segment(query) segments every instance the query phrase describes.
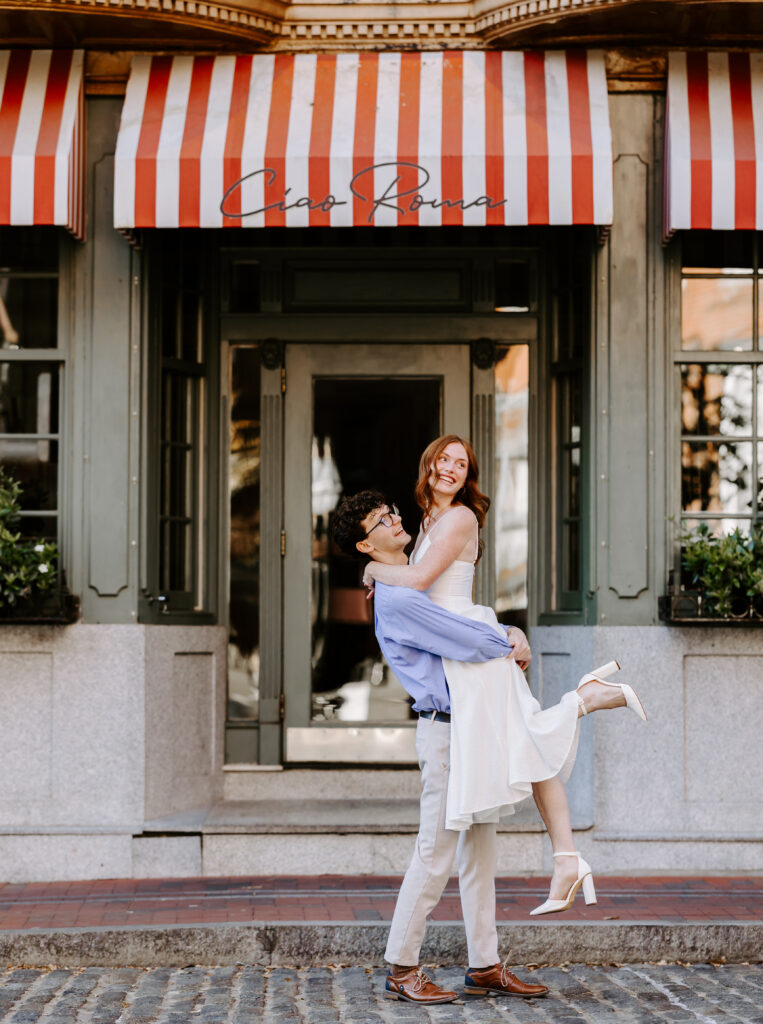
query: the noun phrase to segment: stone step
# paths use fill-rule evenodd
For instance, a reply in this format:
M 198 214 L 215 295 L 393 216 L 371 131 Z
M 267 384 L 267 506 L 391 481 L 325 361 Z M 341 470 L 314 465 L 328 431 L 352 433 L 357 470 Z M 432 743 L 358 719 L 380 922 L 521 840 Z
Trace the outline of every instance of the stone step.
M 0 959 L 10 965 L 76 967 L 182 967 L 190 965 L 237 965 L 307 967 L 354 965 L 381 967 L 389 925 L 385 922 L 356 924 L 323 922 L 255 923 L 242 924 L 174 925 L 0 931 Z M 664 961 L 688 963 L 759 963 L 763 946 L 763 921 L 751 922 L 686 923 L 594 922 L 499 924 L 499 948 L 510 952 L 511 963 L 526 965 L 578 963 L 616 964 Z M 428 965 L 465 964 L 468 959 L 462 923 L 441 921 L 428 926 L 420 961 Z

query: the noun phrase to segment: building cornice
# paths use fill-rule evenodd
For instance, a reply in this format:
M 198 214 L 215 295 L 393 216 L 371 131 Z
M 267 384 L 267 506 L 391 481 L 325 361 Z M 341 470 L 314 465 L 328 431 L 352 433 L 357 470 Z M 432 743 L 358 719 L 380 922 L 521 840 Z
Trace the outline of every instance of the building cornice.
M 188 50 L 218 52 L 247 50 L 438 49 L 450 48 L 587 46 L 660 45 L 707 45 L 733 43 L 735 26 L 743 11 L 747 20 L 740 40 L 763 41 L 763 0 L 443 0 L 398 0 L 394 4 L 375 0 L 297 0 L 228 0 L 221 2 L 183 0 L 0 0 L 0 25 L 5 45 L 75 45 L 90 48 Z M 690 24 L 700 11 L 713 15 L 713 36 L 674 42 L 676 24 Z

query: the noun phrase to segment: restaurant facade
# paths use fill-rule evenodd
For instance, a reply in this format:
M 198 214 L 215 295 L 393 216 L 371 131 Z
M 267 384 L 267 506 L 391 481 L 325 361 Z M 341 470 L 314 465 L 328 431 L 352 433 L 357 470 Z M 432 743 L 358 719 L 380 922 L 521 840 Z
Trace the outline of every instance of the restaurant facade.
M 10 880 L 233 874 L 402 873 L 418 821 L 413 712 L 376 644 L 359 568 L 330 543 L 330 517 L 342 495 L 375 486 L 399 506 L 410 533 L 419 521 L 412 493 L 420 451 L 441 432 L 470 437 L 491 502 L 474 597 L 529 633 L 534 654 L 529 682 L 543 705 L 553 703 L 589 669 L 615 657 L 647 707 L 647 725 L 617 711 L 585 720 L 569 793 L 578 847 L 599 873 L 747 871 L 763 869 L 759 737 L 763 728 L 763 584 L 727 609 L 694 585 L 681 565 L 682 533 L 691 528 L 752 537 L 763 513 L 763 4 L 748 3 L 745 25 L 726 3 L 647 3 L 293 5 L 282 3 L 14 4 L 0 6 L 0 348 L 0 462 L 22 485 L 21 535 L 58 543 L 63 614 L 4 613 L 0 621 L 0 878 Z M 548 873 L 551 850 L 534 807 L 524 807 L 500 832 L 500 871 Z

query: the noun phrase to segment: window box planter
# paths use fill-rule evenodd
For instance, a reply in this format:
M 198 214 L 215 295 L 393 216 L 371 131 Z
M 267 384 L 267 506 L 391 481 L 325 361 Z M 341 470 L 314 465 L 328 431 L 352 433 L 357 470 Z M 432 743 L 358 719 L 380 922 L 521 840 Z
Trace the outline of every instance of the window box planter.
M 67 591 L 39 594 L 33 599 L 21 601 L 16 605 L 0 608 L 0 625 L 27 625 L 32 624 L 69 625 L 79 620 L 79 598 Z
M 719 614 L 715 600 L 702 591 L 686 589 L 670 592 L 659 598 L 659 616 L 662 621 L 673 624 L 700 625 L 710 624 L 739 625 L 763 624 L 763 598 L 742 596 L 731 600 L 731 607 L 727 614 Z

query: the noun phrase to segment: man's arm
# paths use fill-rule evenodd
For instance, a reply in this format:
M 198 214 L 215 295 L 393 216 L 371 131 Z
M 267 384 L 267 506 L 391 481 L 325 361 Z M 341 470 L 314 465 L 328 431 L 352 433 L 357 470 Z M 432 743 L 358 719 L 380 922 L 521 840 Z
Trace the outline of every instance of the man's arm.
M 406 587 L 393 587 L 377 584 L 375 597 L 377 614 L 385 636 L 404 646 L 415 648 L 438 656 L 466 662 L 484 662 L 512 654 L 513 648 L 507 637 L 500 634 L 491 625 L 460 616 L 437 605 L 423 593 Z

